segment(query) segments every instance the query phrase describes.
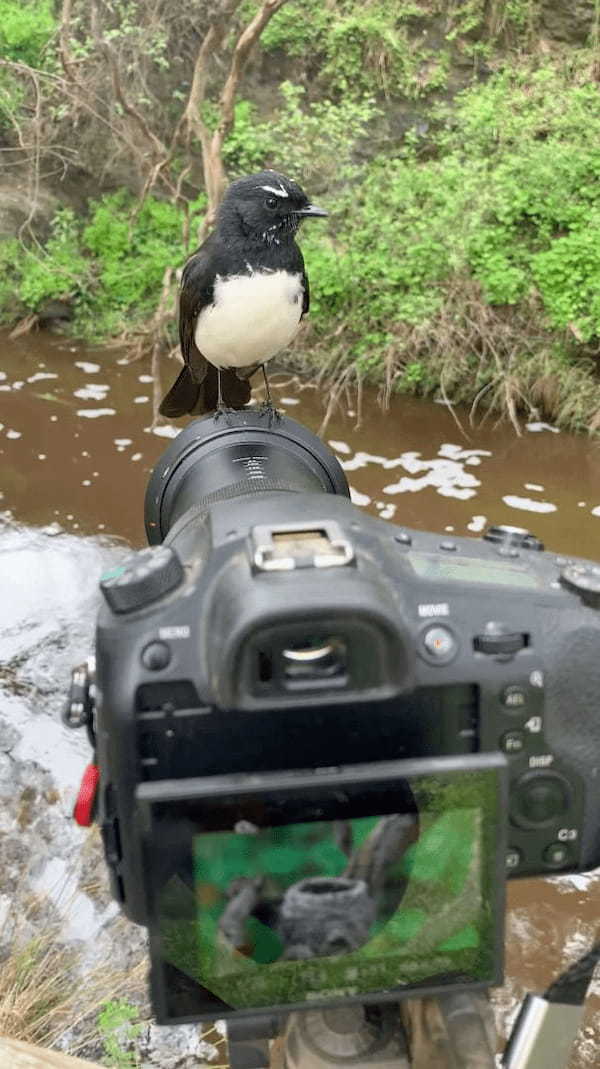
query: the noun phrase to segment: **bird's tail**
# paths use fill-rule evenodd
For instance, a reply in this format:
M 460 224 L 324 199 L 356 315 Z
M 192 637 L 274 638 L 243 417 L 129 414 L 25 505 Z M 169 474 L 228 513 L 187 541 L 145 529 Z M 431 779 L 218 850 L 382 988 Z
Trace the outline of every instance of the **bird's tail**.
M 184 365 L 175 382 L 163 399 L 159 408 L 160 414 L 168 418 L 176 418 L 187 413 L 192 412 L 198 400 L 198 396 L 202 386 L 194 382 L 188 365 Z
M 199 384 L 194 381 L 188 365 L 184 365 L 175 382 L 161 403 L 159 410 L 162 415 L 168 418 L 175 418 L 188 414 L 201 415 L 215 410 L 217 406 L 218 394 L 217 368 L 209 364 L 203 381 Z M 250 383 L 246 380 L 240 380 L 233 369 L 221 370 L 221 384 L 223 400 L 226 407 L 238 409 L 242 408 L 249 402 L 251 395 Z

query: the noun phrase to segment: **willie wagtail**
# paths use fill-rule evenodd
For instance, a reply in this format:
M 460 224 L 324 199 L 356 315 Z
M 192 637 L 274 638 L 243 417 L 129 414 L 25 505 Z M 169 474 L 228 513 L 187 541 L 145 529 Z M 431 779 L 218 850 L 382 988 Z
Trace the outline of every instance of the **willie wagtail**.
M 290 344 L 309 305 L 309 287 L 302 254 L 294 239 L 303 218 L 326 216 L 327 212 L 310 203 L 304 192 L 294 181 L 274 171 L 268 170 L 235 181 L 227 190 L 219 208 L 215 229 L 186 263 L 182 274 L 179 313 L 179 333 L 184 366 L 159 408 L 162 415 L 172 418 L 188 413 L 201 414 L 216 408 L 242 408 L 250 399 L 249 376 L 262 365 L 270 408 L 270 399 L 264 363 Z

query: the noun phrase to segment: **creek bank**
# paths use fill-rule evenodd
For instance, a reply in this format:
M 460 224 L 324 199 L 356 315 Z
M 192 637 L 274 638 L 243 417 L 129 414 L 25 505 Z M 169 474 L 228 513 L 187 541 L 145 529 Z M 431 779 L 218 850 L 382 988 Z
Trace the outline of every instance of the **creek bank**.
M 72 809 L 82 773 L 92 754 L 85 733 L 64 728 L 60 717 L 72 667 L 91 653 L 98 600 L 98 576 L 128 551 L 108 538 L 81 538 L 65 533 L 56 524 L 34 530 L 0 518 L 0 646 L 2 653 L 0 690 L 0 961 L 12 953 L 17 939 L 21 950 L 49 930 L 57 932 L 57 947 L 65 954 L 72 954 L 81 985 L 81 998 L 73 1003 L 73 1013 L 85 1013 L 88 978 L 107 969 L 106 1001 L 116 997 L 112 984 L 119 981 L 119 997 L 136 1004 L 143 1024 L 138 1033 L 123 1036 L 124 1047 L 136 1056 L 138 1069 L 197 1069 L 217 1059 L 217 1048 L 203 1040 L 199 1026 L 159 1027 L 152 1022 L 145 987 L 146 931 L 124 919 L 110 894 L 99 833 L 79 828 L 72 819 Z M 73 1028 L 66 1028 L 54 1045 L 97 1061 L 104 1055 L 103 1042 L 99 1036 L 78 1051 L 82 1038 L 89 1033 L 90 1020 L 83 1020 Z

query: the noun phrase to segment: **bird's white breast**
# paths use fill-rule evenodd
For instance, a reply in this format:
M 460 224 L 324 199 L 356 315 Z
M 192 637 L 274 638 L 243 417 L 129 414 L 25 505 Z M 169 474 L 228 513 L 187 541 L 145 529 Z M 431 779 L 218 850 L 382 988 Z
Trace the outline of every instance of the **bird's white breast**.
M 213 304 L 203 309 L 197 319 L 195 329 L 195 342 L 201 353 L 214 365 L 222 368 L 247 366 L 263 362 L 282 350 L 289 344 L 297 332 L 302 312 L 303 294 L 300 274 L 281 271 L 259 272 L 223 278 L 218 276 L 215 284 Z

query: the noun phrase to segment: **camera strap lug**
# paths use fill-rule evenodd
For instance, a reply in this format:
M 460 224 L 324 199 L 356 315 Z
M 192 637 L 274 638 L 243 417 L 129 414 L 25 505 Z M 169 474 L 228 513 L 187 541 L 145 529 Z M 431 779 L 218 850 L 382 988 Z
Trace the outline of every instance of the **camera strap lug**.
M 94 711 L 95 695 L 95 657 L 90 656 L 81 664 L 73 668 L 71 672 L 71 680 L 67 700 L 62 716 L 63 721 L 66 726 L 73 729 L 84 727 L 91 723 Z

